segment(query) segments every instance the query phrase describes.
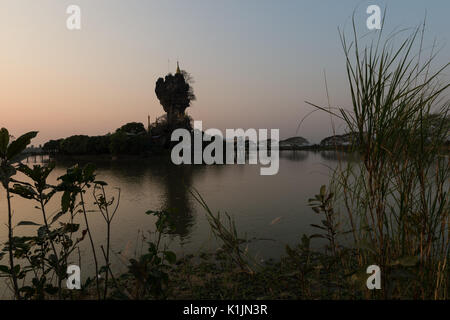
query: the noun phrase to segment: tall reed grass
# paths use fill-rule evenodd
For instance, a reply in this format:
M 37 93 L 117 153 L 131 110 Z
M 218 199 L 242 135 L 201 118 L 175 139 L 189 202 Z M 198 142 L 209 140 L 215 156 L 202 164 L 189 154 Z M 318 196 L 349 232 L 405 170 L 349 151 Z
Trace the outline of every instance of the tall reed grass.
M 384 26 L 372 40 L 359 35 L 353 18 L 353 29 L 350 37 L 340 31 L 340 38 L 345 56 L 347 78 L 352 104 L 352 109 L 339 108 L 337 113 L 321 107 L 317 107 L 344 120 L 350 133 L 354 134 L 354 150 L 360 154 L 362 162 L 337 166 L 332 179 L 339 198 L 343 200 L 345 215 L 355 246 L 358 250 L 358 260 L 361 267 L 376 263 L 381 267 L 383 294 L 384 298 L 401 297 L 432 299 L 448 299 L 450 286 L 448 261 L 450 252 L 449 175 L 448 139 L 450 127 L 448 89 L 450 85 L 444 73 L 450 63 L 435 69 L 436 47 L 435 43 L 427 53 L 423 46 L 424 40 L 425 23 L 405 36 L 405 30 L 385 35 Z

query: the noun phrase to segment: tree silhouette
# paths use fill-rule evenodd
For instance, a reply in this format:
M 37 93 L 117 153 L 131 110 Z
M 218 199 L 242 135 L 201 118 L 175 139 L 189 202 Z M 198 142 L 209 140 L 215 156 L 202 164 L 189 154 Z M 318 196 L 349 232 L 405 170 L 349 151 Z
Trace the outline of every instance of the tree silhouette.
M 180 71 L 173 75 L 171 74 L 166 75 L 165 78 L 159 78 L 156 83 L 155 92 L 164 110 L 167 114 L 167 122 L 169 127 L 173 126 L 174 122 L 178 119 L 184 118 L 186 108 L 190 106 L 191 101 L 195 101 L 195 96 L 193 92 L 193 89 L 190 84 L 192 81 L 192 77 L 185 71 Z

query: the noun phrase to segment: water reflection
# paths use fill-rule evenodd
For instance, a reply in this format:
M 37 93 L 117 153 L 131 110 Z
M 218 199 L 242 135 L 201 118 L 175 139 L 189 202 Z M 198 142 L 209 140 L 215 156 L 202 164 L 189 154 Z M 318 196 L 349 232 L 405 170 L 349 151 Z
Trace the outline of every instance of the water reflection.
M 162 201 L 161 210 L 169 212 L 170 221 L 171 227 L 168 233 L 178 235 L 182 238 L 186 237 L 191 233 L 191 229 L 194 224 L 194 219 L 193 208 L 189 194 L 189 190 L 192 186 L 192 181 L 195 174 L 201 172 L 194 166 L 176 166 L 167 162 L 162 162 L 157 165 L 155 174 L 161 186 L 164 195 Z
M 311 210 L 307 205 L 307 200 L 319 190 L 320 186 L 329 182 L 330 171 L 340 159 L 344 162 L 354 160 L 355 156 L 344 152 L 326 151 L 317 152 L 309 151 L 280 151 L 280 172 L 273 176 L 260 176 L 260 165 L 173 165 L 168 156 L 145 159 L 120 159 L 113 161 L 109 158 L 81 159 L 57 159 L 55 172 L 51 176 L 51 183 L 57 183 L 56 178 L 64 173 L 67 168 L 77 163 L 82 166 L 90 162 L 96 163 L 98 180 L 106 180 L 111 188 L 120 187 L 122 192 L 119 213 L 113 226 L 114 230 L 113 246 L 119 250 L 128 246 L 128 241 L 135 241 L 137 232 L 154 230 L 155 218 L 144 214 L 148 210 L 164 210 L 170 213 L 172 227 L 169 231 L 175 244 L 179 243 L 194 250 L 206 243 L 211 243 L 210 230 L 203 211 L 188 191 L 193 188 L 197 189 L 214 212 L 225 211 L 234 216 L 240 232 L 249 236 L 277 239 L 277 244 L 272 246 L 265 244 L 257 249 L 270 256 L 275 256 L 283 251 L 283 243 L 291 243 L 297 241 L 298 235 L 310 232 L 309 227 L 311 223 L 315 223 L 316 215 L 311 214 Z M 18 220 L 31 220 L 32 205 L 23 199 L 13 198 Z M 104 223 L 99 215 L 92 214 L 91 218 L 93 231 L 99 241 L 103 241 Z M 60 203 L 56 198 L 51 204 L 51 210 L 56 212 Z M 269 223 L 278 217 L 282 217 L 282 221 L 275 225 Z M 0 198 L 0 210 L 6 206 L 4 199 Z M 7 236 L 2 230 L 0 236 Z M 5 223 L 0 216 L 0 223 Z
M 306 151 L 302 151 L 295 150 L 291 151 L 280 151 L 279 156 L 280 154 L 280 159 L 286 159 L 292 161 L 303 161 L 307 160 L 308 156 L 309 156 L 310 152 Z
M 277 258 L 284 253 L 286 244 L 297 245 L 302 234 L 312 234 L 317 232 L 310 225 L 320 223 L 320 216 L 314 213 L 308 205 L 307 200 L 317 193 L 321 186 L 329 183 L 332 169 L 337 165 L 339 160 L 352 162 L 356 157 L 348 153 L 331 151 L 314 152 L 310 151 L 280 151 L 280 169 L 277 175 L 269 176 L 260 176 L 260 165 L 188 165 L 176 166 L 172 164 L 169 157 L 142 159 L 131 158 L 112 161 L 108 158 L 80 159 L 58 159 L 55 170 L 49 178 L 49 183 L 57 184 L 56 178 L 64 174 L 67 168 L 77 163 L 82 166 L 92 161 L 97 167 L 97 178 L 108 182 L 110 188 L 120 187 L 122 192 L 119 210 L 112 226 L 112 240 L 111 245 L 114 251 L 123 253 L 127 258 L 132 258 L 140 244 L 138 237 L 144 233 L 155 230 L 155 218 L 144 213 L 148 210 L 165 210 L 171 213 L 173 227 L 170 231 L 171 235 L 167 242 L 177 254 L 194 253 L 204 250 L 216 250 L 218 244 L 211 235 L 211 230 L 203 210 L 190 195 L 189 189 L 194 188 L 199 191 L 213 212 L 228 212 L 235 220 L 239 235 L 251 239 L 272 239 L 276 241 L 255 241 L 250 244 L 249 250 L 260 257 L 266 258 Z M 19 197 L 13 197 L 14 223 L 20 221 L 39 221 L 32 202 Z M 92 213 L 90 223 L 95 242 L 99 246 L 104 244 L 106 231 L 104 221 L 100 214 Z M 91 275 L 94 269 L 88 242 L 84 242 L 80 246 L 85 275 Z M 7 240 L 6 215 L 0 215 L 0 244 Z M 60 194 L 49 203 L 49 213 L 54 214 L 60 210 Z M 30 235 L 33 230 L 30 226 L 15 229 L 15 235 Z M 0 193 L 0 212 L 6 212 L 7 205 L 4 195 Z M 123 261 L 116 256 L 117 261 L 113 261 L 114 270 L 120 271 L 124 266 Z M 94 207 L 91 191 L 87 193 L 86 200 L 90 208 Z M 29 165 L 34 165 L 35 158 L 29 158 Z M 48 160 L 37 157 L 36 162 Z M 16 179 L 23 180 L 24 176 L 18 175 Z M 81 218 L 77 223 L 84 224 Z
M 178 166 L 171 163 L 170 158 L 166 157 L 156 157 L 151 159 L 116 160 L 114 161 L 106 159 L 94 161 L 99 175 L 107 177 L 113 177 L 119 181 L 115 182 L 120 186 L 127 186 L 127 192 L 135 195 L 137 201 L 141 201 L 143 198 L 148 197 L 148 189 L 156 190 L 159 195 L 159 208 L 152 207 L 147 209 L 167 211 L 169 214 L 171 227 L 167 233 L 178 236 L 182 239 L 188 236 L 191 232 L 192 227 L 195 223 L 194 213 L 192 199 L 188 191 L 193 187 L 193 180 L 200 177 L 204 171 L 201 166 L 189 165 L 182 165 Z M 81 167 L 88 163 L 88 159 L 77 160 L 71 159 L 57 160 L 57 167 L 63 170 L 78 163 Z M 214 172 L 216 175 L 220 173 L 220 166 L 216 166 Z M 148 186 L 150 180 L 152 185 Z
M 121 159 L 113 161 L 109 159 L 95 159 L 99 177 L 109 182 L 109 178 L 113 180 L 110 185 L 126 187 L 126 197 L 133 201 L 126 210 L 129 211 L 136 210 L 133 205 L 147 201 L 151 205 L 143 210 L 163 210 L 169 212 L 171 225 L 169 233 L 174 236 L 178 236 L 182 240 L 191 236 L 193 227 L 196 223 L 195 218 L 197 210 L 195 201 L 191 196 L 189 191 L 200 181 L 205 181 L 209 186 L 214 181 L 224 181 L 228 178 L 223 176 L 223 172 L 230 172 L 229 166 L 225 165 L 208 166 L 204 165 L 182 165 L 178 166 L 171 163 L 170 158 L 166 157 L 156 157 L 149 159 Z M 325 151 L 316 152 L 306 151 L 280 151 L 280 161 L 284 163 L 284 168 L 289 163 L 295 164 L 305 162 L 305 173 L 311 169 L 311 164 L 320 159 L 333 162 L 354 160 L 355 156 L 347 152 Z M 82 166 L 88 163 L 90 159 L 59 159 L 56 166 L 61 172 L 67 168 L 77 163 Z M 248 174 L 249 167 L 245 165 L 237 165 L 232 168 L 239 176 Z M 293 172 L 293 167 L 288 175 L 299 175 Z M 291 179 L 281 178 L 285 184 Z M 155 205 L 154 198 L 159 199 Z M 250 180 L 261 179 L 255 177 Z M 252 192 L 248 190 L 248 195 Z
M 339 161 L 349 162 L 347 161 L 355 161 L 357 158 L 357 154 L 350 152 L 342 151 L 328 150 L 324 150 L 326 151 L 321 151 L 319 152 L 321 156 L 324 160 L 340 162 Z

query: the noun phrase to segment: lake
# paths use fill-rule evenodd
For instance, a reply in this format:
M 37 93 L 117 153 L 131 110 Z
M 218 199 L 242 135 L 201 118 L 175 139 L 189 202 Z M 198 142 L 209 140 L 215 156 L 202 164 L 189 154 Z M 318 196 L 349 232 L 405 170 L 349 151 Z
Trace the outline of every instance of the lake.
M 112 249 L 115 253 L 113 271 L 118 272 L 125 269 L 126 261 L 137 254 L 142 250 L 142 236 L 148 237 L 148 231 L 154 231 L 155 217 L 144 214 L 148 210 L 169 210 L 174 217 L 175 227 L 165 242 L 180 256 L 185 254 L 216 250 L 218 246 L 211 232 L 203 209 L 190 195 L 189 190 L 195 188 L 203 197 L 213 212 L 227 212 L 234 218 L 239 232 L 248 239 L 254 239 L 249 246 L 250 252 L 259 259 L 278 258 L 284 251 L 285 245 L 298 243 L 302 234 L 316 232 L 309 224 L 319 222 L 319 216 L 308 207 L 307 200 L 319 192 L 320 186 L 328 183 L 331 171 L 339 162 L 354 161 L 354 155 L 332 151 L 280 151 L 279 173 L 272 176 L 260 176 L 260 165 L 173 165 L 168 157 L 156 157 L 148 159 L 106 160 L 89 160 L 97 165 L 97 179 L 108 182 L 109 195 L 116 195 L 115 187 L 121 189 L 120 206 L 112 225 Z M 23 220 L 42 222 L 41 212 L 33 207 L 37 204 L 14 195 L 12 202 L 14 213 L 14 225 Z M 97 245 L 103 244 L 106 236 L 106 227 L 100 212 L 89 212 L 90 226 Z M 0 240 L 2 244 L 7 238 L 7 209 L 4 189 L 0 195 Z M 84 256 L 91 254 L 87 238 L 81 246 L 81 259 L 83 278 L 91 275 L 93 263 Z M 57 178 L 65 173 L 65 169 L 79 161 L 81 165 L 88 161 L 58 160 L 56 166 L 49 179 L 49 183 L 57 183 Z M 37 228 L 30 226 L 18 226 L 14 231 L 16 235 L 29 235 Z M 50 201 L 48 214 L 56 214 L 60 206 L 60 195 Z M 91 190 L 86 201 L 89 209 L 95 209 Z M 15 179 L 26 180 L 23 176 L 18 175 Z M 7 264 L 6 256 L 0 264 Z M 0 298 L 6 298 L 3 294 L 4 289 L 0 293 Z M 78 263 L 78 257 L 74 257 L 74 262 Z M 82 229 L 84 224 L 80 218 Z

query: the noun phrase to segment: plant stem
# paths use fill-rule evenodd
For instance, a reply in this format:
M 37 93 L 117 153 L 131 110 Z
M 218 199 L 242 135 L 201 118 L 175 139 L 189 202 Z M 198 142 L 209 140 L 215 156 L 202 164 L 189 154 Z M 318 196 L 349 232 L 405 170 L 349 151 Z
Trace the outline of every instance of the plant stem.
M 90 230 L 87 217 L 83 195 L 83 191 L 81 191 L 80 194 L 82 207 L 87 231 L 89 237 L 92 250 L 94 259 L 96 276 L 95 274 L 98 299 L 100 300 L 101 296 L 100 292 L 100 288 L 98 276 L 98 263 L 96 255 L 95 247 L 92 236 Z
M 16 299 L 19 300 L 21 299 L 18 285 L 17 281 L 17 277 L 14 268 L 14 264 L 13 243 L 13 237 L 12 216 L 11 205 L 10 198 L 11 198 L 9 190 L 9 182 L 6 187 L 8 208 L 8 235 L 9 247 L 8 245 L 10 262 L 11 274 L 14 290 Z
M 62 300 L 62 279 L 61 274 L 62 270 L 60 270 L 60 265 L 58 256 L 55 245 L 54 244 L 53 240 L 49 235 L 49 240 L 57 262 L 56 269 L 58 280 L 58 299 Z M 39 200 L 41 207 L 41 209 L 43 216 L 44 223 L 48 234 L 50 233 L 50 229 L 48 223 L 46 215 L 45 206 L 42 199 L 42 192 L 39 196 Z

